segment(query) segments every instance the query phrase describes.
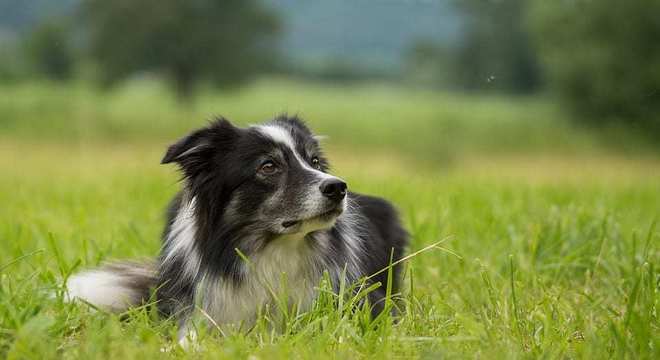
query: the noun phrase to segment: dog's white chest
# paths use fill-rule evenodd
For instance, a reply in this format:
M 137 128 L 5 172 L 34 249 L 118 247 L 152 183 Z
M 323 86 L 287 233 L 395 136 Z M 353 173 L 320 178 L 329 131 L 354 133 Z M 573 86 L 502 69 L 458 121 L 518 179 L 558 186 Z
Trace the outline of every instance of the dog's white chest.
M 285 306 L 289 309 L 296 308 L 300 310 L 307 310 L 316 296 L 316 288 L 319 284 L 322 271 L 303 244 L 284 239 L 268 246 L 244 264 L 245 276 L 240 285 L 235 285 L 230 281 L 222 279 L 208 279 L 202 282 L 198 290 L 202 298 L 202 306 L 218 324 L 251 326 L 259 311 L 279 312 L 281 306 Z

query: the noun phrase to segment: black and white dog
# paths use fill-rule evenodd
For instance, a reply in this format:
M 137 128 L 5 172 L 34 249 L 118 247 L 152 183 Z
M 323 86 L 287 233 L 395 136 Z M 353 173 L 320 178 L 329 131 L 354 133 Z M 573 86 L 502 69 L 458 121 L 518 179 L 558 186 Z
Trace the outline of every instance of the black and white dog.
M 183 188 L 169 204 L 161 254 L 156 264 L 116 263 L 74 275 L 67 281 L 68 297 L 82 299 L 98 307 L 114 311 L 123 311 L 150 298 L 150 292 L 155 289 L 159 309 L 165 316 L 174 316 L 181 322 L 180 341 L 190 332 L 189 320 L 195 305 L 199 305 L 217 324 L 249 325 L 262 307 L 273 304 L 273 290 L 281 290 L 283 275 L 286 279 L 288 298 L 301 309 L 309 308 L 316 296 L 316 290 L 326 271 L 336 291 L 341 281 L 356 282 L 385 268 L 393 261 L 400 259 L 407 244 L 407 234 L 400 223 L 395 209 L 385 200 L 349 192 L 344 181 L 328 173 L 329 164 L 321 151 L 318 140 L 303 122 L 295 117 L 281 116 L 262 125 L 239 129 L 224 119 L 215 120 L 207 127 L 195 131 L 169 147 L 161 163 L 177 163 L 183 174 Z M 388 279 L 387 272 L 382 272 L 368 280 L 383 285 L 368 295 L 373 314 L 380 313 Z M 397 291 L 399 269 L 394 267 L 392 290 Z

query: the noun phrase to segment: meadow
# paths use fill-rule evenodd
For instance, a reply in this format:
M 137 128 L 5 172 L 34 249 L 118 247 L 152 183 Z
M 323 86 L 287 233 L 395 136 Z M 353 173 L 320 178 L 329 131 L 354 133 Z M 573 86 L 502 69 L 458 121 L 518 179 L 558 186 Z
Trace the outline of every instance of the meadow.
M 613 129 L 593 131 L 575 126 L 564 112 L 545 99 L 457 95 L 371 84 L 356 86 L 316 84 L 269 78 L 233 92 L 204 91 L 190 104 L 178 104 L 158 82 L 142 79 L 105 94 L 81 83 L 0 85 L 0 357 L 9 359 L 90 358 L 247 358 L 251 359 L 326 358 L 653 358 L 660 356 L 660 337 L 658 316 L 660 212 L 660 155 L 633 133 Z M 179 176 L 173 167 L 158 165 L 166 145 L 219 113 L 242 125 L 257 123 L 281 112 L 301 114 L 317 132 L 330 136 L 324 141 L 335 173 L 345 178 L 354 191 L 384 196 L 396 204 L 412 237 L 410 253 L 442 240 L 441 244 L 406 261 L 399 316 L 379 318 L 371 323 L 344 303 L 344 299 L 325 292 L 312 311 L 279 319 L 265 315 L 251 332 L 221 334 L 212 326 L 201 333 L 198 350 L 187 352 L 172 346 L 176 323 L 158 318 L 148 306 L 118 315 L 97 311 L 84 304 L 63 302 L 63 280 L 72 272 L 113 259 L 153 257 L 159 251 L 164 205 L 177 190 Z

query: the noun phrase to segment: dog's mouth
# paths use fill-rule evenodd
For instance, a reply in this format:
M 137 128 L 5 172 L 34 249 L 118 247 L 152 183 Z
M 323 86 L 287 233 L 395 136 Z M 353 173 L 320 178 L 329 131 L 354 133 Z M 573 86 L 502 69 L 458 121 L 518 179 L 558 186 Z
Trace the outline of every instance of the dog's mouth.
M 281 223 L 282 227 L 285 229 L 290 229 L 305 222 L 313 221 L 326 222 L 331 220 L 335 218 L 340 215 L 344 210 L 340 207 L 333 209 L 311 217 L 303 219 L 293 220 L 288 220 Z
M 301 223 L 302 220 L 294 220 L 290 221 L 286 221 L 281 224 L 283 228 L 290 228 L 300 223 Z

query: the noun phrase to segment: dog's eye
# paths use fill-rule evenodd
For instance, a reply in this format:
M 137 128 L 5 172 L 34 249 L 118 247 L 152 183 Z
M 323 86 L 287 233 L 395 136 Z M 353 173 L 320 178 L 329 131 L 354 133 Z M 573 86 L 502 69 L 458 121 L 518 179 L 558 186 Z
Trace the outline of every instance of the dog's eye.
M 311 163 L 313 167 L 320 170 L 321 166 L 320 161 L 318 157 L 314 157 L 311 159 Z
M 278 169 L 274 162 L 270 161 L 265 161 L 260 167 L 259 171 L 264 174 L 266 175 L 270 175 L 275 173 Z

